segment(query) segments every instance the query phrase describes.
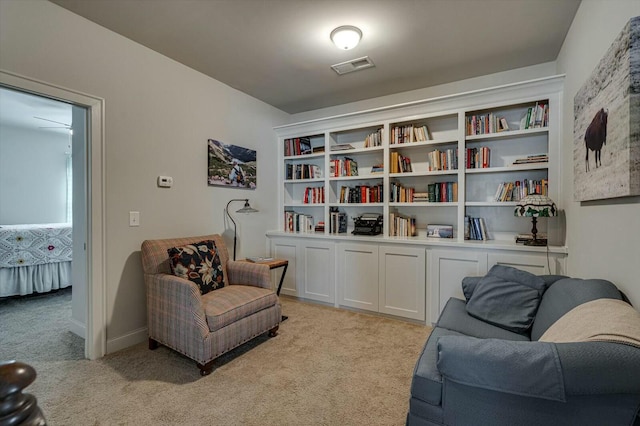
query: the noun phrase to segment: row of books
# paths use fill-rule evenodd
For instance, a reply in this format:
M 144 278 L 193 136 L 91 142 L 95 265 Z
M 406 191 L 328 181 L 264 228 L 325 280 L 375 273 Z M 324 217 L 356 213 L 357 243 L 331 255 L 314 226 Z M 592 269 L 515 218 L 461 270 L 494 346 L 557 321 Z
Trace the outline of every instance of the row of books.
M 518 201 L 531 194 L 540 194 L 547 195 L 548 191 L 548 179 L 543 179 L 539 180 L 523 179 L 522 181 L 508 182 L 501 182 L 498 186 L 494 199 L 494 200 L 499 202 L 512 201 Z
M 389 236 L 417 236 L 416 217 L 408 217 L 400 215 L 397 213 L 389 213 Z
M 390 202 L 402 202 L 402 203 L 406 202 L 411 203 L 409 202 L 414 202 L 415 189 L 411 187 L 405 187 L 399 183 L 393 182 L 392 181 L 390 191 Z
M 404 156 L 399 153 L 395 151 L 391 153 L 391 173 L 399 173 L 412 172 L 412 167 L 410 158 Z
M 396 126 L 391 129 L 391 144 L 398 144 L 416 142 L 431 140 L 428 128 L 426 125 L 408 125 L 406 126 Z
M 320 204 L 325 203 L 325 190 L 323 186 L 321 187 L 307 187 L 305 190 L 303 202 L 306 204 Z
M 383 202 L 383 188 L 381 184 L 373 186 L 363 185 L 359 185 L 352 187 L 342 186 L 340 190 L 339 199 L 339 203 L 378 203 Z
M 548 159 L 548 154 L 533 154 L 535 155 L 530 155 L 526 157 L 516 159 L 513 163 L 514 165 L 521 164 L 527 164 L 544 163 L 548 162 L 549 158 Z
M 292 233 L 310 233 L 314 232 L 313 217 L 314 216 L 298 213 L 294 211 L 284 211 L 284 231 Z
M 284 139 L 284 156 L 292 156 L 308 154 L 312 153 L 312 150 L 310 140 L 308 137 L 303 137 L 299 138 Z
M 383 137 L 383 128 L 379 128 L 376 132 L 370 134 L 365 138 L 364 145 L 365 148 L 372 147 L 377 147 L 382 145 Z
M 520 125 L 520 129 L 524 129 L 546 127 L 548 126 L 548 122 L 549 108 L 547 104 L 536 102 L 535 106 L 528 108 L 526 114 L 524 114 L 521 120 Z
M 347 231 L 347 217 L 346 213 L 342 212 L 334 211 L 330 211 L 330 227 L 329 231 L 331 234 L 346 233 Z
M 358 165 L 356 161 L 347 157 L 342 158 L 344 159 L 334 159 L 330 160 L 330 170 L 329 175 L 332 177 L 358 176 Z
M 438 183 L 431 183 L 427 185 L 428 201 L 431 202 L 458 202 L 458 182 L 440 182 Z M 414 195 L 414 201 L 415 199 L 415 193 Z
M 319 166 L 312 164 L 286 164 L 285 171 L 285 180 L 296 180 L 317 178 L 321 178 L 322 176 L 321 168 Z
M 428 153 L 427 157 L 429 166 L 429 171 L 448 170 L 458 170 L 458 152 L 457 148 L 455 149 L 447 149 L 443 151 L 437 150 L 437 149 Z
M 465 240 L 489 240 L 488 232 L 484 218 L 480 217 L 476 218 L 467 216 L 465 216 L 465 231 Z
M 510 130 L 505 117 L 498 116 L 493 113 L 484 114 L 469 116 L 466 117 L 466 135 L 478 135 L 496 133 Z
M 465 157 L 467 169 L 486 168 L 490 168 L 490 148 L 485 146 L 486 147 L 468 148 L 466 150 L 466 157 Z

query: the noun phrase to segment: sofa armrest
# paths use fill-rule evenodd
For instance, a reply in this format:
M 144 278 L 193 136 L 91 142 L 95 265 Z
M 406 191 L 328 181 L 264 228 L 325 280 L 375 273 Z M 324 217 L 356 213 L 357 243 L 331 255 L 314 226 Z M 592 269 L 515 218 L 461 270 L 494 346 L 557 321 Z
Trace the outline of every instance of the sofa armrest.
M 573 343 L 555 343 L 562 367 L 566 391 L 567 395 L 622 394 L 640 394 L 640 348 L 619 343 L 605 342 L 577 342 Z
M 147 298 L 147 312 L 149 336 L 168 346 L 184 350 L 185 346 L 192 346 L 190 342 L 201 342 L 203 338 L 209 334 L 209 329 L 201 299 L 200 291 L 196 284 L 188 280 L 170 274 L 144 274 Z
M 557 352 L 554 344 L 541 342 L 529 342 L 494 339 L 480 339 L 468 336 L 443 336 L 438 341 L 438 354 L 437 367 L 444 378 L 464 385 L 495 391 L 525 396 L 565 402 L 566 398 L 562 370 Z
M 228 281 L 230 285 L 238 284 L 241 285 L 249 285 L 268 289 L 272 289 L 271 275 L 269 266 L 264 264 L 235 261 L 229 261 L 227 265 Z

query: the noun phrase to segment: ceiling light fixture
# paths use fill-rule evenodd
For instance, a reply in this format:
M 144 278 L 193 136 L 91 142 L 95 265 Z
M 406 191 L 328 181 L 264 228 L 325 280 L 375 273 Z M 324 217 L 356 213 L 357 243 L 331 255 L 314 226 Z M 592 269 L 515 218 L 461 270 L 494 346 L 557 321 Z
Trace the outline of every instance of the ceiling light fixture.
M 330 37 L 333 42 L 339 49 L 344 50 L 349 50 L 357 46 L 362 36 L 362 33 L 360 29 L 354 26 L 347 26 L 349 25 L 336 28 L 331 32 Z

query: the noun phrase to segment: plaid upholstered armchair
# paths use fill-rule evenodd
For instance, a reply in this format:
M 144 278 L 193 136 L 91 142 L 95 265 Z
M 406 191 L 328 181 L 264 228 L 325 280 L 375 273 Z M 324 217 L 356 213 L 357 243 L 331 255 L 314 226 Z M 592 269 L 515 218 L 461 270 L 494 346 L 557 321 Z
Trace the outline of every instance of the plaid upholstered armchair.
M 155 349 L 162 344 L 196 361 L 202 376 L 212 372 L 214 359 L 247 341 L 267 331 L 271 337 L 276 336 L 281 318 L 281 306 L 277 296 L 272 289 L 269 266 L 244 262 L 230 261 L 224 241 L 219 234 L 195 237 L 144 241 L 142 245 L 142 260 L 147 298 L 149 349 Z M 191 260 L 180 265 L 180 256 L 201 255 L 204 260 L 201 265 Z M 201 282 L 195 277 L 199 273 Z

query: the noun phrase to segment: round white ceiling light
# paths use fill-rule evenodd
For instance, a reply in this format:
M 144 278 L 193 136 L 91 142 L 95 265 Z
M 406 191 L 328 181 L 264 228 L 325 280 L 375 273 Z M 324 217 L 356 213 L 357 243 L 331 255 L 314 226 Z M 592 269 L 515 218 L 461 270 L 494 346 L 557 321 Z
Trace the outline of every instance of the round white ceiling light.
M 344 50 L 349 50 L 357 46 L 362 36 L 361 30 L 354 26 L 341 26 L 331 31 L 330 37 L 333 42 L 339 49 Z

